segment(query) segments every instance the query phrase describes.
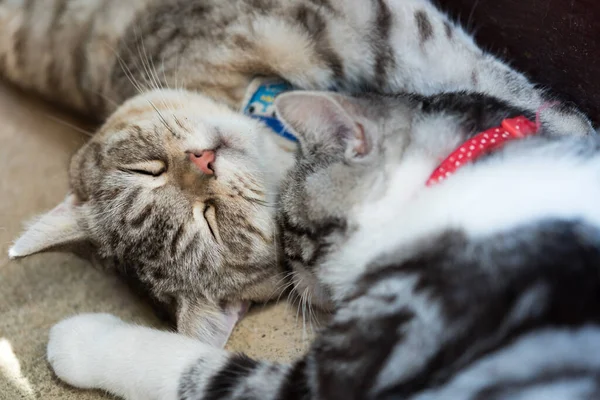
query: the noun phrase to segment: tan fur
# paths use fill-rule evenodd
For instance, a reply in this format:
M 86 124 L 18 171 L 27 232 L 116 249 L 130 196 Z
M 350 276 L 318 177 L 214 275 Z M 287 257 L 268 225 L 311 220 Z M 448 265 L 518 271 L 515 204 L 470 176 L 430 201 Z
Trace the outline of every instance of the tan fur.
M 33 1 L 22 0 L 6 2 L 0 6 L 0 54 L 5 59 L 0 64 L 0 72 L 13 82 L 92 116 L 102 119 L 131 94 L 131 83 L 111 80 L 112 71 L 132 67 L 123 64 L 123 57 L 134 56 L 142 73 L 133 72 L 130 77 L 138 90 L 162 87 L 180 87 L 201 91 L 233 107 L 238 107 L 250 80 L 255 74 L 287 76 L 315 89 L 327 87 L 331 77 L 327 67 L 315 52 L 314 47 L 306 33 L 278 17 L 256 16 L 250 12 L 239 14 L 241 9 L 250 7 L 243 2 L 232 2 L 229 6 L 206 0 L 207 6 L 219 5 L 213 17 L 225 21 L 236 19 L 231 26 L 217 26 L 209 31 L 219 43 L 198 39 L 189 43 L 190 50 L 183 54 L 174 54 L 173 58 L 150 62 L 151 55 L 144 42 L 153 40 L 145 38 L 144 21 L 152 19 L 152 10 L 181 6 L 181 2 L 169 0 L 134 0 L 125 2 L 105 0 L 55 0 Z M 123 37 L 129 37 L 131 43 L 141 39 L 136 45 L 123 44 Z M 148 18 L 136 19 L 148 12 Z
M 109 75 L 117 62 L 117 50 L 119 42 L 135 16 L 151 4 L 154 0 L 133 0 L 125 2 L 118 2 L 103 0 L 47 0 L 41 1 L 15 0 L 0 4 L 0 54 L 5 55 L 5 60 L 0 67 L 2 74 L 19 85 L 38 92 L 45 96 L 85 113 L 95 114 L 93 107 L 114 109 L 113 101 L 119 103 L 122 99 L 111 99 Z

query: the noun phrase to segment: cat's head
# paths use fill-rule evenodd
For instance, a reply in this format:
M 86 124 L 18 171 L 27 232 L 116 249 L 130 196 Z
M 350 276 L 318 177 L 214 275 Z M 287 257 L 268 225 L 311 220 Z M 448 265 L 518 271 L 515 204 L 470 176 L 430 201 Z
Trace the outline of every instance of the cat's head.
M 280 194 L 278 218 L 286 263 L 298 295 L 310 298 L 313 304 L 326 309 L 332 306 L 328 289 L 317 278 L 319 264 L 344 243 L 353 230 L 352 222 L 350 217 L 357 206 L 377 198 L 385 189 L 385 161 L 390 155 L 383 143 L 389 144 L 394 140 L 388 138 L 390 131 L 408 130 L 411 122 L 409 107 L 405 101 L 366 96 L 361 98 L 344 96 L 332 93 L 310 92 L 294 92 L 279 96 L 276 102 L 277 113 L 284 123 L 300 139 L 295 165 L 282 185 Z M 401 148 L 405 136 L 398 134 L 394 149 Z M 393 102 L 395 110 L 392 115 L 389 102 Z
M 293 92 L 279 96 L 276 102 L 277 113 L 289 130 L 293 131 L 299 140 L 296 163 L 281 187 L 278 216 L 286 265 L 291 274 L 296 292 L 304 298 L 311 298 L 313 304 L 325 308 L 331 307 L 331 298 L 339 294 L 335 282 L 324 282 L 332 277 L 325 272 L 331 255 L 337 254 L 364 221 L 385 221 L 386 213 L 377 213 L 380 201 L 391 187 L 399 208 L 425 187 L 425 183 L 439 162 L 468 137 L 499 124 L 505 118 L 523 114 L 522 110 L 515 109 L 496 99 L 473 93 L 445 93 L 429 97 L 410 95 L 384 96 L 365 94 L 353 97 L 321 92 Z M 400 230 L 402 221 L 397 221 Z
M 69 171 L 71 192 L 61 204 L 32 223 L 10 250 L 11 257 L 21 257 L 48 250 L 67 249 L 86 252 L 107 268 L 115 270 L 130 280 L 132 284 L 168 310 L 176 320 L 180 331 L 195 336 L 216 331 L 229 302 L 266 299 L 274 294 L 274 285 L 280 280 L 275 247 L 274 197 L 279 179 L 271 167 L 273 160 L 272 148 L 266 145 L 267 127 L 197 94 L 175 91 L 158 91 L 144 94 L 127 102 L 113 114 L 90 141 L 73 156 Z M 278 165 L 283 175 L 286 166 Z

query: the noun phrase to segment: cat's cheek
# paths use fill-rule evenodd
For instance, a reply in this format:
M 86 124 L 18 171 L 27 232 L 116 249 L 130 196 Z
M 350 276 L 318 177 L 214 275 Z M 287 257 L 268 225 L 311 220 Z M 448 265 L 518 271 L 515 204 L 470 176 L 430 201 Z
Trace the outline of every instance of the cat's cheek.
M 99 386 L 102 372 L 106 367 L 103 357 L 107 350 L 103 345 L 110 346 L 105 339 L 114 331 L 125 324 L 118 318 L 108 314 L 82 314 L 62 321 L 53 327 L 50 332 L 47 350 L 47 358 L 57 376 L 64 381 L 79 388 L 95 388 Z

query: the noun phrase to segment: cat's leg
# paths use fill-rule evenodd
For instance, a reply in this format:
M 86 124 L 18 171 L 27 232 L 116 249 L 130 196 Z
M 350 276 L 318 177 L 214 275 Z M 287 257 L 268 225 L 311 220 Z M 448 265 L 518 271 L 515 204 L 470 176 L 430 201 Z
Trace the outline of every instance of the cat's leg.
M 304 373 L 299 375 L 292 373 L 298 368 L 305 368 L 301 363 L 297 368 L 273 363 L 255 361 L 245 356 L 230 353 L 181 335 L 129 324 L 109 314 L 83 314 L 65 320 L 53 327 L 50 333 L 48 348 L 48 360 L 58 377 L 71 385 L 81 388 L 98 388 L 128 399 L 160 400 L 183 399 L 262 399 L 286 398 L 286 390 L 300 391 L 307 386 L 297 381 L 306 379 Z
M 326 16 L 324 8 L 298 13 L 308 22 L 296 24 L 315 38 L 314 43 L 324 43 L 320 55 L 330 62 L 330 80 L 343 88 L 353 90 L 364 88 L 387 93 L 412 92 L 428 96 L 448 92 L 464 91 L 482 93 L 495 97 L 525 111 L 533 118 L 538 110 L 542 126 L 550 133 L 562 135 L 582 135 L 594 133 L 590 120 L 572 105 L 558 102 L 545 90 L 535 85 L 523 74 L 478 46 L 471 35 L 428 0 L 348 0 L 335 3 L 340 9 Z
M 376 294 L 349 302 L 348 307 L 335 313 L 333 319 L 314 342 L 306 356 L 289 365 L 254 360 L 239 354 L 232 354 L 181 335 L 129 324 L 108 314 L 85 314 L 62 321 L 51 329 L 48 347 L 48 360 L 58 377 L 71 385 L 81 388 L 98 388 L 131 400 L 171 399 L 202 400 L 278 400 L 322 398 L 344 400 L 375 398 L 397 382 L 408 381 L 426 367 L 428 358 L 438 347 L 443 325 L 429 310 L 421 316 L 418 309 L 387 304 L 387 311 L 374 304 L 388 302 L 390 298 Z M 369 316 L 364 315 L 365 305 L 368 309 L 375 308 Z M 407 394 L 416 389 L 409 386 L 402 391 Z M 438 322 L 432 326 L 430 318 Z
M 182 297 L 178 302 L 177 319 L 177 328 L 178 332 L 199 340 L 204 343 L 220 348 L 224 347 L 238 321 L 245 315 L 250 305 L 249 301 L 236 301 L 221 305 L 212 304 L 203 299 Z
M 76 387 L 89 389 L 94 388 L 103 389 L 127 399 L 177 399 L 179 376 L 199 357 L 210 359 L 212 364 L 217 366 L 225 361 L 226 351 L 210 347 L 185 336 L 128 324 L 114 316 L 106 314 L 84 314 L 64 320 L 52 328 L 50 332 L 47 357 L 58 377 Z
M 379 8 L 387 6 L 394 18 L 390 18 L 387 41 L 390 51 L 389 61 L 383 71 L 385 79 L 380 79 L 384 91 L 409 91 L 427 95 L 437 94 L 446 91 L 463 91 L 484 93 L 504 101 L 512 106 L 528 111 L 531 117 L 538 113 L 542 127 L 551 134 L 564 135 L 583 135 L 595 133 L 589 119 L 573 105 L 562 102 L 551 95 L 544 89 L 531 82 L 526 76 L 498 58 L 480 48 L 475 42 L 473 37 L 441 11 L 436 8 L 429 0 L 412 0 L 397 2 L 390 0 L 386 2 L 380 2 Z
M 108 89 L 107 82 L 114 65 L 117 61 L 115 49 L 136 16 L 154 0 L 141 0 L 118 2 L 107 0 L 53 0 L 37 1 L 15 0 L 11 1 L 0 1 L 0 76 L 23 88 L 37 92 L 52 100 L 101 120 L 114 107 L 113 102 L 121 102 Z

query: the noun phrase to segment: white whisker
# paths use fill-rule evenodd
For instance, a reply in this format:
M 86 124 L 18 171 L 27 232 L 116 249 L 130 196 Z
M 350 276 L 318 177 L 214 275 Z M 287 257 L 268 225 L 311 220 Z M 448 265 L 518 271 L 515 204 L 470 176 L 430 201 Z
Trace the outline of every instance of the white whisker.
M 94 133 L 86 130 L 59 118 L 49 114 L 46 114 L 46 117 L 52 120 L 70 128 L 73 129 L 90 137 L 94 135 Z
M 302 295 L 302 304 L 301 302 L 302 308 L 302 325 L 303 331 L 302 329 L 303 335 L 303 340 L 306 340 L 307 335 L 306 326 L 306 320 L 307 296 L 309 288 L 307 287 L 304 291 Z
M 288 280 L 288 278 L 294 274 L 294 270 L 290 272 L 282 272 L 283 277 L 275 283 L 275 287 L 269 295 L 268 298 L 270 299 L 275 293 L 280 292 L 276 300 L 275 299 L 275 304 L 278 304 L 279 300 L 286 289 L 293 285 L 293 280 Z M 263 310 L 264 308 L 266 304 L 263 304 Z
M 160 111 L 150 99 L 146 99 L 149 103 L 157 113 L 159 117 L 159 118 L 163 124 L 174 136 L 178 136 L 178 135 L 170 126 Z
M 140 45 L 138 39 L 137 32 L 137 28 L 136 30 L 134 26 L 134 30 L 136 38 L 136 42 L 137 52 L 142 66 L 144 70 L 144 80 L 148 83 L 150 88 L 156 90 L 160 89 L 154 81 L 151 73 L 149 69 L 149 66 L 141 52 Z
M 147 89 L 142 86 L 137 80 L 130 69 L 126 64 L 116 49 L 111 46 L 107 43 L 107 47 L 112 51 L 118 61 L 121 68 L 132 85 L 136 90 L 138 94 L 144 93 Z M 127 45 L 127 49 L 130 54 L 132 54 L 131 49 Z M 137 61 L 136 64 L 137 66 Z

